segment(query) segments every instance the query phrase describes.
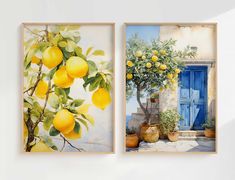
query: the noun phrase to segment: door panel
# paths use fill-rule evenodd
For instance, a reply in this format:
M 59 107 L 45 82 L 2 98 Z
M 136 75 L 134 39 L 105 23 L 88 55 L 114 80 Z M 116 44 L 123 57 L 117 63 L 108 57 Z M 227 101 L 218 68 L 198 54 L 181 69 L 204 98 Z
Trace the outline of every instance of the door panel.
M 207 67 L 205 66 L 189 66 L 180 74 L 179 79 L 179 111 L 183 119 L 180 123 L 180 129 L 182 130 L 197 129 L 197 130 L 202 129 L 202 125 L 205 121 L 206 117 L 207 101 Z

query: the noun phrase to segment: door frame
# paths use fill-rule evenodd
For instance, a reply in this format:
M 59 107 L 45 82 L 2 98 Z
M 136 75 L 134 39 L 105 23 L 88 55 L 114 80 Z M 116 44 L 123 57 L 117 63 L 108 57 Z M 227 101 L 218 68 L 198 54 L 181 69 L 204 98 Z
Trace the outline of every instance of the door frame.
M 196 69 L 200 67 L 205 68 L 205 85 L 206 83 L 205 90 L 205 95 L 204 99 L 205 107 L 205 118 L 207 118 L 208 112 L 208 70 L 209 66 L 207 65 L 186 64 L 185 66 L 185 70 L 188 67 L 190 67 L 190 70 L 195 68 Z M 179 80 L 178 83 L 178 93 L 177 91 L 178 99 L 178 104 L 177 102 L 178 107 L 177 109 L 179 114 L 180 112 L 180 92 L 181 86 L 179 84 Z M 191 122 L 190 127 L 189 129 L 179 129 L 182 130 L 194 130 L 193 127 L 194 122 L 193 124 L 191 121 L 193 117 L 192 113 L 190 112 L 190 124 Z M 192 91 L 192 90 L 190 87 L 190 95 Z M 190 107 L 190 110 L 191 112 L 192 111 L 192 107 Z M 190 82 L 192 77 L 190 75 Z M 204 129 L 203 127 L 202 130 Z M 191 82 L 190 83 L 191 85 Z M 179 123 L 180 125 L 180 122 Z

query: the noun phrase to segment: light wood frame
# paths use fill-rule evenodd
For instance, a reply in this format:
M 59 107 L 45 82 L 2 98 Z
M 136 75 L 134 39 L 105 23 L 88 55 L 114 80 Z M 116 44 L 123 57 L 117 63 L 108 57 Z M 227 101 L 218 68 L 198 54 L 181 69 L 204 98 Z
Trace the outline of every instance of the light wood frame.
M 116 42 L 115 37 L 115 23 L 113 22 L 80 22 L 82 23 L 76 22 L 69 23 L 63 22 L 22 22 L 20 28 L 21 29 L 20 36 L 21 34 L 20 43 L 20 47 L 21 70 L 20 74 L 22 78 L 21 81 L 21 88 L 20 86 L 21 94 L 21 100 L 20 104 L 21 104 L 20 108 L 21 116 L 20 120 L 21 122 L 21 143 L 20 151 L 21 153 L 32 154 L 77 154 L 75 155 L 82 154 L 115 154 L 116 147 L 115 144 L 115 136 L 116 132 L 115 125 L 115 101 L 116 97 L 115 86 L 115 62 L 116 64 L 115 55 L 115 46 Z M 23 116 L 24 101 L 23 94 L 24 91 L 23 86 L 24 68 L 23 64 L 24 60 L 24 26 L 43 26 L 46 25 L 71 25 L 92 26 L 111 26 L 112 36 L 112 60 L 113 66 L 112 64 L 113 70 L 112 93 L 112 137 L 112 150 L 107 152 L 92 151 L 92 152 L 87 151 L 83 152 L 62 152 L 56 151 L 52 153 L 40 152 L 35 152 L 37 153 L 32 152 L 28 152 L 24 151 L 23 143 L 23 120 L 22 122 Z
M 217 22 L 202 22 L 204 23 L 198 22 L 169 22 L 165 23 L 161 22 L 151 22 L 147 23 L 143 22 L 144 23 L 138 22 L 125 22 L 123 28 L 123 64 L 124 74 L 123 78 L 124 84 L 124 97 L 123 106 L 124 108 L 123 112 L 124 126 L 123 124 L 124 131 L 123 140 L 124 138 L 123 151 L 126 154 L 218 154 L 218 77 L 218 67 L 217 43 L 218 39 L 217 38 L 217 26 L 218 26 Z M 134 151 L 128 152 L 126 150 L 126 103 L 126 30 L 127 26 L 131 26 L 129 25 L 142 25 L 163 26 L 161 25 L 168 26 L 186 26 L 205 25 L 209 25 L 214 26 L 215 34 L 214 32 L 215 48 L 215 88 L 216 86 L 215 95 L 215 111 L 216 125 L 215 130 L 216 128 L 215 147 L 215 151 L 211 152 L 168 152 L 160 151 L 162 152 L 150 151 L 144 151 L 138 152 Z

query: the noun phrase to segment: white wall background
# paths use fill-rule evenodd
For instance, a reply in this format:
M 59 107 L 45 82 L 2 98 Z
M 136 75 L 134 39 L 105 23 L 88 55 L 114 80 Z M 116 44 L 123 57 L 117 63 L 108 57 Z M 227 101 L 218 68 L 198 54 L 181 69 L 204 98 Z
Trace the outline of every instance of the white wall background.
M 29 0 L 0 0 L 0 69 L 0 180 L 45 180 L 54 179 L 58 180 L 71 179 L 80 179 L 89 180 L 93 179 L 112 180 L 132 179 L 139 180 L 159 179 L 164 180 L 194 180 L 198 179 L 229 180 L 235 180 L 235 174 L 234 165 L 235 159 L 235 142 L 234 138 L 235 120 L 235 96 L 234 92 L 235 86 L 234 74 L 235 60 L 235 1 L 233 0 L 190 0 L 177 0 L 173 1 L 167 0 L 147 0 L 143 1 L 133 0 L 118 0 L 114 1 L 108 0 Z M 108 22 L 116 22 L 116 121 L 116 154 L 110 155 L 90 155 L 68 154 L 24 154 L 20 153 L 20 124 L 21 120 L 20 103 L 20 85 L 21 81 L 20 72 L 20 23 L 25 22 Z M 218 155 L 163 154 L 122 154 L 123 134 L 123 111 L 122 107 L 123 97 L 123 73 L 122 47 L 123 39 L 123 22 L 174 22 L 172 21 L 185 22 L 197 22 L 214 21 L 218 22 L 218 57 L 219 61 L 218 78 L 218 127 L 219 131 L 218 144 Z

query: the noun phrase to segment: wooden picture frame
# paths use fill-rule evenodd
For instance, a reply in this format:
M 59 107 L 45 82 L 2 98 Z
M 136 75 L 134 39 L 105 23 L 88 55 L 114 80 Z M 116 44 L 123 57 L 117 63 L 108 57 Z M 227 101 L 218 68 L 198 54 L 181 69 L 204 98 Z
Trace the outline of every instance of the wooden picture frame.
M 171 22 L 163 23 L 161 22 L 157 23 L 153 22 L 155 23 L 150 22 L 150 23 L 129 22 L 124 24 L 123 31 L 123 58 L 124 64 L 123 62 L 124 76 L 123 80 L 124 82 L 124 97 L 125 99 L 123 103 L 124 108 L 124 112 L 123 116 L 124 120 L 124 124 L 123 128 L 125 133 L 123 138 L 124 140 L 123 148 L 124 153 L 135 153 L 133 154 L 140 153 L 181 153 L 192 154 L 190 153 L 197 154 L 217 154 L 218 150 L 218 111 L 217 107 L 218 101 L 217 103 L 218 97 L 217 99 L 218 89 L 217 91 L 218 84 L 217 80 L 218 72 L 217 63 L 218 65 L 217 50 L 217 23 L 206 23 L 208 22 L 203 23 L 197 22 L 198 23 L 184 22 Z M 151 151 L 145 150 L 139 151 L 139 148 L 134 149 L 130 151 L 127 151 L 126 142 L 127 144 L 126 131 L 127 126 L 126 122 L 127 110 L 126 92 L 127 64 L 127 54 L 126 50 L 127 46 L 126 47 L 127 39 L 127 27 L 129 26 L 160 26 L 158 27 L 165 26 L 174 26 L 178 27 L 183 26 L 187 27 L 206 26 L 211 26 L 213 29 L 213 37 L 211 37 L 213 42 L 213 48 L 214 48 L 213 52 L 213 56 L 214 58 L 212 63 L 210 60 L 204 61 L 200 61 L 195 63 L 195 66 L 202 64 L 209 67 L 209 66 L 213 66 L 215 72 L 213 77 L 214 79 L 213 81 L 215 89 L 213 94 L 214 102 L 214 116 L 216 120 L 215 121 L 215 133 L 214 146 L 212 151 L 196 151 L 192 152 L 180 151 L 165 151 L 163 150 L 159 151 L 155 150 Z M 189 63 L 190 65 L 190 62 L 186 62 L 186 64 Z M 168 36 L 170 32 L 171 31 L 168 32 Z
M 104 81 L 106 82 L 101 85 L 101 81 L 99 85 L 96 85 L 95 89 L 90 91 L 94 94 L 94 91 L 99 89 L 100 88 L 104 89 L 101 93 L 106 93 L 105 95 L 103 94 L 103 97 L 109 102 L 106 102 L 106 104 L 99 105 L 100 101 L 99 101 L 96 96 L 96 105 L 93 106 L 98 108 L 103 109 L 111 105 L 113 106 L 108 108 L 110 112 L 106 112 L 106 114 L 108 113 L 110 117 L 110 120 L 108 117 L 107 120 L 110 125 L 111 130 L 107 130 L 107 134 L 111 134 L 109 135 L 113 137 L 109 137 L 110 143 L 108 148 L 103 148 L 103 149 L 105 150 L 99 150 L 98 149 L 102 149 L 102 148 L 98 148 L 95 146 L 97 150 L 87 151 L 84 151 L 80 149 L 75 147 L 74 142 L 70 142 L 69 139 L 70 138 L 74 139 L 75 138 L 70 136 L 69 138 L 65 137 L 68 136 L 69 133 L 67 133 L 68 127 L 66 131 L 62 131 L 65 130 L 63 128 L 59 130 L 57 126 L 57 130 L 54 126 L 54 122 L 53 120 L 49 120 L 53 122 L 50 122 L 50 129 L 51 130 L 53 126 L 56 129 L 52 129 L 57 133 L 59 132 L 59 134 L 62 138 L 63 136 L 63 142 L 62 149 L 63 151 L 66 146 L 66 143 L 69 147 L 70 145 L 70 148 L 79 149 L 79 151 L 76 151 L 82 154 L 86 153 L 87 154 L 99 153 L 100 154 L 113 154 L 115 151 L 115 23 L 106 22 L 98 23 L 53 23 L 43 23 L 45 22 L 39 23 L 30 23 L 26 22 L 28 23 L 22 23 L 21 28 L 21 33 L 22 37 L 21 42 L 21 54 L 22 62 L 21 60 L 22 65 L 21 69 L 22 75 L 22 77 L 24 77 L 26 73 L 25 72 L 25 64 L 24 64 L 27 58 L 27 55 L 25 53 L 25 32 L 24 30 L 26 26 L 29 27 L 40 27 L 45 26 L 46 30 L 45 31 L 48 36 L 48 27 L 59 27 L 59 26 L 63 28 L 74 27 L 79 26 L 88 28 L 101 27 L 105 28 L 106 27 L 107 31 L 111 31 L 109 32 L 109 36 L 107 38 L 107 42 L 109 41 L 110 44 L 108 45 L 112 47 L 109 50 L 108 55 L 110 59 L 107 60 L 112 63 L 109 65 L 107 65 L 107 69 L 108 67 L 111 69 L 108 75 L 104 73 L 102 75 L 103 78 L 107 78 L 107 76 L 111 76 L 110 79 L 112 76 L 112 81 Z M 77 78 L 91 78 L 87 76 L 88 72 L 91 68 L 90 64 L 88 64 L 89 59 L 83 55 L 83 51 L 79 49 L 79 51 L 77 52 L 75 52 L 77 45 L 72 51 L 71 48 L 73 48 L 72 45 L 69 47 L 68 46 L 68 42 L 69 43 L 74 45 L 75 44 L 69 41 L 76 37 L 72 35 L 67 31 L 66 30 L 63 37 L 62 35 L 62 39 L 59 40 L 64 41 L 66 41 L 67 45 L 67 46 L 65 47 L 62 42 L 60 47 L 59 44 L 57 44 L 59 41 L 56 42 L 56 46 L 59 46 L 59 48 L 62 52 L 64 58 L 65 54 L 64 53 L 65 48 L 68 47 L 67 49 L 68 49 L 67 53 L 69 54 L 71 52 L 75 56 L 84 57 L 85 58 L 88 65 L 88 68 L 86 73 L 83 73 L 87 75 L 80 75 L 80 77 L 78 77 L 79 75 L 73 77 L 72 76 L 71 71 L 69 75 L 69 71 L 70 70 L 66 69 L 67 74 L 73 78 L 70 79 L 73 79 L 73 80 L 72 84 L 75 80 L 74 79 Z M 21 79 L 23 79 L 21 84 L 22 84 L 22 103 L 21 110 L 22 108 L 22 120 L 23 118 L 22 125 L 22 140 L 23 140 L 21 149 L 22 149 L 23 152 L 26 152 L 25 145 L 28 138 L 29 130 L 25 131 L 25 127 L 27 130 L 29 125 L 30 127 L 30 123 L 26 125 L 25 126 L 24 119 L 24 112 L 25 112 L 24 108 L 26 107 L 25 104 L 23 103 L 30 103 L 24 99 L 24 93 L 29 89 L 25 89 L 24 86 L 24 78 Z M 60 149 L 56 147 L 57 148 L 53 147 L 56 146 L 50 142 L 52 141 L 47 142 L 46 143 L 44 139 L 40 139 L 40 135 L 38 140 L 35 139 L 36 135 L 34 137 L 34 141 L 44 142 L 43 143 L 43 145 L 34 149 L 35 152 L 40 152 L 38 153 L 45 152 L 51 152 L 51 151 L 55 152 L 55 153 L 60 151 Z M 76 119 L 75 125 L 70 124 L 72 125 L 70 126 L 74 126 L 73 131 L 78 134 L 77 135 L 81 133 L 80 128 L 82 128 L 90 126 L 88 123 L 93 124 L 93 119 L 92 117 L 91 119 L 89 114 L 79 114 L 78 112 L 74 112 L 75 114 L 72 115 L 76 116 L 76 117 L 81 115 L 81 118 L 83 118 L 83 120 L 87 120 L 87 122 L 79 123 L 79 127 L 75 132 L 75 128 L 78 123 Z M 94 50 L 92 46 L 89 51 L 88 49 L 87 52 L 88 53 L 92 53 L 93 56 L 104 56 L 105 52 L 98 49 L 100 47 L 96 47 Z M 62 89 L 67 89 L 68 86 L 70 88 L 70 84 L 68 85 L 69 80 L 68 78 L 64 81 L 66 81 L 66 83 L 60 83 L 57 82 L 57 84 L 52 86 L 58 87 Z M 38 62 L 38 64 L 43 64 L 40 66 L 45 66 L 50 70 L 54 68 L 55 67 L 50 67 L 50 63 L 48 64 L 47 62 L 47 64 L 42 60 L 44 57 L 41 60 L 39 57 L 44 55 L 39 55 L 37 56 L 40 60 L 40 62 Z M 51 82 L 54 75 L 57 70 L 59 70 L 59 66 L 63 66 L 66 65 L 67 60 L 65 61 L 62 57 L 62 60 L 61 60 L 64 64 L 65 65 L 61 65 L 57 63 L 58 65 L 58 67 L 54 73 L 52 78 L 51 76 L 50 78 L 50 82 Z M 82 106 L 80 105 L 82 101 L 82 99 L 80 103 L 79 101 L 73 102 L 71 99 L 70 105 L 76 107 L 78 106 L 76 105 Z M 73 113 L 73 112 L 71 109 L 69 109 L 70 106 L 64 104 L 62 108 L 66 107 L 69 113 L 66 114 L 71 117 L 71 116 L 67 114 Z M 36 35 L 37 32 L 41 33 L 39 32 L 42 30 L 36 31 L 38 32 L 31 31 L 32 34 L 35 34 L 35 36 L 42 36 L 40 35 Z M 47 96 L 45 97 L 36 97 L 39 98 L 44 98 L 48 99 L 46 101 L 50 98 L 49 95 L 46 95 Z M 44 109 L 41 109 L 44 114 L 44 110 L 48 106 L 45 102 L 46 105 L 43 107 Z M 40 92 L 38 92 L 37 96 L 41 96 L 45 96 L 45 94 L 40 94 Z M 35 94 L 35 89 L 37 89 L 38 85 L 39 84 L 37 84 L 34 89 L 33 94 Z M 31 151 L 34 145 L 31 145 L 31 148 L 26 151 Z M 42 83 L 42 89 L 45 88 L 46 85 Z M 50 92 L 47 89 L 48 93 L 46 93 L 46 94 L 53 93 L 54 92 Z M 57 34 L 55 33 L 56 34 L 52 35 L 54 39 Z M 65 77 L 59 77 L 58 79 L 60 80 Z M 88 109 L 90 106 L 90 105 L 86 107 L 83 108 Z M 83 109 L 79 111 L 81 112 L 85 112 L 84 111 L 84 109 Z M 68 97 L 68 93 L 67 96 L 67 100 L 68 98 L 70 99 L 72 97 Z M 27 107 L 30 107 L 31 104 L 26 104 L 28 105 Z M 94 114 L 95 110 L 93 110 L 93 116 L 96 115 Z M 66 152 L 72 152 L 67 149 Z M 53 119 L 55 119 L 55 115 L 57 114 L 54 114 Z M 69 57 L 73 56 L 73 55 L 68 55 Z M 34 65 L 37 65 L 37 62 L 33 62 L 36 64 Z M 75 29 L 71 29 L 71 33 L 73 30 Z M 31 62 L 29 63 L 32 63 L 32 59 L 30 60 Z M 53 78 L 54 84 L 55 82 L 55 80 Z M 49 36 L 45 38 L 48 38 L 49 40 Z M 42 53 L 46 50 L 44 49 Z M 98 73 L 100 72 L 97 69 Z M 102 137 L 98 138 L 101 139 L 102 139 Z M 90 143 L 91 142 L 92 144 L 92 141 L 88 142 Z M 91 85 L 91 83 L 87 85 Z M 97 102 L 98 100 L 99 102 L 98 104 Z M 63 153 L 65 152 L 61 152 L 59 153 Z M 61 36 L 61 33 L 57 33 L 60 34 Z M 80 52 L 81 54 L 81 55 L 79 54 Z M 105 58 L 107 58 L 106 55 Z M 96 61 L 98 61 L 97 58 Z M 40 82 L 42 80 L 41 78 Z M 78 111 L 77 108 L 76 111 Z M 87 110 L 85 110 L 85 111 L 89 111 Z M 68 116 L 67 119 L 69 119 Z M 39 121 L 38 125 L 40 123 Z M 79 39 L 80 35 L 78 38 Z M 100 40 L 95 40 L 98 41 Z M 53 91 L 55 92 L 56 90 Z M 74 103 L 76 104 L 71 104 Z M 65 124 L 64 127 L 66 126 Z M 67 131 L 66 133 L 64 132 Z M 108 151 L 106 150 L 109 149 Z M 64 84 L 66 84 L 67 83 L 67 85 Z

